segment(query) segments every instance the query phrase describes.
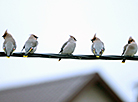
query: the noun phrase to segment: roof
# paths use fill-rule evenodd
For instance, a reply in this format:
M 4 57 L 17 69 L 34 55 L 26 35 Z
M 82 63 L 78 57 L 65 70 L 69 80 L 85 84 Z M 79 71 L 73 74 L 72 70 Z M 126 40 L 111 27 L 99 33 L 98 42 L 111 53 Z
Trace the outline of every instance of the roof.
M 75 97 L 89 84 L 101 85 L 105 90 L 110 97 L 116 102 L 122 102 L 122 101 L 113 91 L 104 81 L 100 76 L 98 73 L 94 73 L 96 74 L 91 74 L 79 76 L 63 79 L 62 80 L 58 80 L 50 82 L 46 82 L 33 85 L 22 87 L 0 91 L 0 102 L 70 102 Z

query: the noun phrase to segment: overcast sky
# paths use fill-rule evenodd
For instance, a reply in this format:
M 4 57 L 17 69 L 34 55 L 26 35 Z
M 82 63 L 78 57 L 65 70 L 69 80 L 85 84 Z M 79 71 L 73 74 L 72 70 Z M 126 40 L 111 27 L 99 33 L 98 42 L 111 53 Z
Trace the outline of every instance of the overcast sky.
M 15 38 L 17 44 L 17 48 L 15 52 L 20 52 L 25 42 L 32 33 L 39 37 L 38 40 L 39 44 L 36 53 L 59 53 L 60 49 L 64 42 L 68 40 L 69 35 L 73 35 L 77 40 L 76 44 L 76 48 L 73 54 L 86 54 L 92 55 L 91 46 L 92 42 L 90 41 L 93 37 L 96 32 L 98 37 L 104 42 L 105 46 L 105 51 L 103 55 L 121 55 L 124 46 L 127 42 L 129 37 L 132 36 L 137 43 L 138 41 L 138 4 L 137 0 L 86 0 L 0 0 L 0 34 L 2 36 L 7 28 L 8 32 Z M 0 60 L 1 65 L 0 70 L 0 90 L 2 90 L 10 87 L 24 85 L 28 83 L 32 83 L 38 81 L 53 80 L 57 78 L 62 78 L 76 75 L 80 75 L 97 71 L 107 80 L 107 82 L 115 91 L 126 102 L 136 102 L 134 86 L 138 80 L 138 62 L 134 61 L 129 61 L 127 60 L 125 64 L 121 64 L 121 60 L 117 61 L 91 60 L 84 60 L 62 59 L 59 63 L 57 59 L 52 59 L 30 58 L 17 58 L 11 57 L 9 60 L 5 57 L 1 57 Z M 4 39 L 1 37 L 0 42 L 1 44 L 0 51 L 3 51 L 2 46 Z

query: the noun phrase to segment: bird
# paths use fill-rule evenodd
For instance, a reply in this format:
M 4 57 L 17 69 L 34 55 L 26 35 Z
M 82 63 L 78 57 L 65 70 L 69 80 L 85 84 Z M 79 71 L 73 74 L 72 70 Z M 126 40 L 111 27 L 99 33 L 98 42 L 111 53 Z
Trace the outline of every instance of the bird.
M 134 39 L 130 36 L 128 40 L 128 43 L 123 47 L 123 51 L 122 56 L 124 55 L 124 57 L 122 61 L 122 63 L 125 63 L 125 59 L 126 61 L 125 56 L 133 57 L 135 53 L 136 55 L 137 51 L 137 48 L 138 50 L 137 44 Z
M 4 53 L 5 53 L 7 58 L 11 58 L 10 57 L 13 53 L 14 50 L 15 52 L 16 48 L 16 43 L 14 39 L 11 34 L 10 35 L 7 31 L 7 29 L 2 37 L 6 40 L 4 40 L 3 47 Z
M 94 36 L 91 40 L 92 42 L 93 43 L 91 47 L 91 50 L 94 55 L 96 55 L 97 59 L 98 58 L 102 55 L 105 50 L 104 43 L 97 37 L 96 36 L 96 32 Z
M 76 38 L 70 35 L 70 38 L 67 40 L 69 41 L 67 41 L 63 44 L 59 53 L 64 54 L 70 55 L 74 52 L 76 45 L 76 41 L 78 40 L 74 39 Z M 62 60 L 61 59 L 60 57 L 58 61 Z
M 38 43 L 37 39 L 39 38 L 35 35 L 33 34 L 31 34 L 27 41 L 26 41 L 24 46 L 23 47 L 21 51 L 23 51 L 25 48 L 25 55 L 24 53 L 23 57 L 28 57 L 28 54 L 32 53 L 31 54 L 35 52 L 37 48 Z

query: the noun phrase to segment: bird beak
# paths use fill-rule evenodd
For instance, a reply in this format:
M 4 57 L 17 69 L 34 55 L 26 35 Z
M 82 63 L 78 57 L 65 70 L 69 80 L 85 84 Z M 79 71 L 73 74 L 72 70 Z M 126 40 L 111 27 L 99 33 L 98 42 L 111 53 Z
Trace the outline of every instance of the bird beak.
M 1 36 L 4 38 L 5 40 L 5 36 Z

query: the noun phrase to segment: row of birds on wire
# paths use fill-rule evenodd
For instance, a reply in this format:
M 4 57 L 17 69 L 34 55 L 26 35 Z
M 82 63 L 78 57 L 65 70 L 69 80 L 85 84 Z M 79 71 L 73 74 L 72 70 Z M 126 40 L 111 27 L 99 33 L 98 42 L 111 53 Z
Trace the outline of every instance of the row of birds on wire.
M 3 49 L 5 53 L 7 58 L 10 58 L 10 55 L 12 55 L 13 51 L 17 50 L 16 49 L 16 43 L 14 39 L 11 34 L 10 35 L 7 31 L 7 29 L 2 37 L 5 39 L 3 45 Z M 23 47 L 22 52 L 25 48 L 25 55 L 24 53 L 23 57 L 28 57 L 28 54 L 32 54 L 36 51 L 38 43 L 37 39 L 39 38 L 36 35 L 32 34 L 31 34 L 27 41 L 25 43 Z M 94 55 L 98 58 L 103 54 L 105 50 L 104 44 L 97 36 L 96 38 L 96 33 L 92 39 L 91 38 L 92 43 L 91 50 Z M 76 38 L 70 35 L 70 38 L 63 44 L 59 53 L 62 54 L 66 54 L 70 55 L 74 52 L 76 45 L 76 40 L 77 42 Z M 127 56 L 132 56 L 130 57 L 134 56 L 135 53 L 136 55 L 137 49 L 137 45 L 134 39 L 130 36 L 128 40 L 128 42 L 124 47 L 122 55 Z M 123 58 L 122 63 L 125 63 L 125 56 L 124 59 Z M 61 59 L 62 58 L 59 58 L 59 62 Z

